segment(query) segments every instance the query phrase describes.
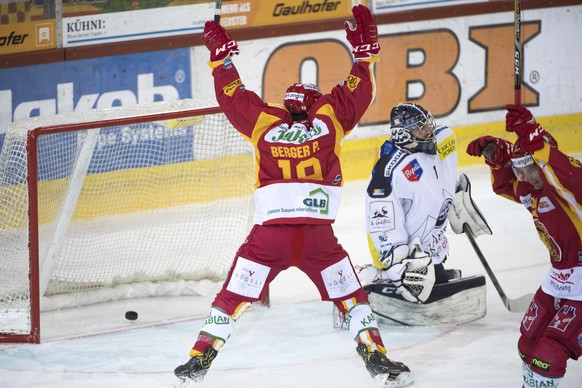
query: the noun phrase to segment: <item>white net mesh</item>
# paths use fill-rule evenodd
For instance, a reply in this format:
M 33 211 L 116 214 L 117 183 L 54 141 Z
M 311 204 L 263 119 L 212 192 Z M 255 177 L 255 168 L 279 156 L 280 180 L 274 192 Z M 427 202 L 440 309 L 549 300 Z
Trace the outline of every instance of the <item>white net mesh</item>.
M 253 203 L 254 163 L 252 146 L 237 133 L 221 113 L 192 117 L 191 111 L 181 118 L 162 120 L 154 114 L 184 111 L 212 105 L 212 102 L 185 101 L 94 111 L 19 121 L 8 130 L 0 158 L 0 317 L 0 333 L 19 333 L 30 329 L 21 327 L 22 313 L 26 318 L 30 308 L 29 281 L 29 259 L 28 200 L 26 138 L 29 131 L 36 127 L 98 121 L 102 122 L 94 128 L 79 130 L 51 131 L 38 137 L 38 229 L 40 277 L 41 306 L 43 310 L 138 296 L 203 293 L 208 282 L 223 280 L 236 251 L 248 233 L 253 221 Z M 145 115 L 142 123 L 120 125 L 116 120 Z M 105 126 L 103 120 L 115 120 Z

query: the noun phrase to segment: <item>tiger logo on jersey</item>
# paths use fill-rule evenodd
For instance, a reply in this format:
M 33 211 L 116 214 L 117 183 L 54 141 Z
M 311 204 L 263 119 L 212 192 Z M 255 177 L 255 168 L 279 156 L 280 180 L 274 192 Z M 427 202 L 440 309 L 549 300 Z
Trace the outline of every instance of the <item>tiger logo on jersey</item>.
M 549 253 L 552 260 L 556 262 L 560 262 L 562 258 L 560 245 L 559 246 L 548 232 L 545 226 L 536 218 L 534 218 L 534 223 L 536 230 L 538 233 L 539 237 L 546 247 Z

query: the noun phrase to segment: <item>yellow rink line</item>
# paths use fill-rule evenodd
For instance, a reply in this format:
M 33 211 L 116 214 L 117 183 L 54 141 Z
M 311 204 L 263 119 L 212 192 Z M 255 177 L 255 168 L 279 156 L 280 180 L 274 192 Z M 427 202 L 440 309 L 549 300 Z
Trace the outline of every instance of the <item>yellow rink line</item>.
M 129 169 L 99 174 L 90 174 L 86 176 L 81 193 L 78 200 L 73 219 L 77 220 L 88 219 L 163 208 L 177 207 L 198 202 L 210 202 L 247 195 L 252 195 L 254 180 L 253 158 L 250 154 L 207 160 L 200 160 L 153 167 Z M 0 232 L 4 229 L 25 227 L 27 223 L 27 186 L 22 184 L 0 188 L 0 209 L 8 209 L 0 218 Z M 54 221 L 58 214 L 67 189 L 68 179 L 39 181 L 39 212 L 40 224 Z
M 131 169 L 99 174 L 91 174 L 86 177 L 74 216 L 76 220 L 88 219 L 163 208 L 176 207 L 198 202 L 211 202 L 229 198 L 252 194 L 255 170 L 248 167 L 254 162 L 251 154 L 208 160 L 200 160 L 153 167 Z M 372 138 L 345 140 L 342 150 L 342 168 L 345 181 L 368 179 L 379 148 L 386 136 Z M 573 114 L 540 118 L 539 122 L 558 140 L 560 149 L 567 153 L 582 152 L 582 114 Z M 456 134 L 460 167 L 482 163 L 482 158 L 469 157 L 465 152 L 468 143 L 476 137 L 490 135 L 515 140 L 515 135 L 505 132 L 504 121 L 453 128 Z M 0 229 L 25 226 L 27 221 L 25 216 L 27 212 L 26 188 L 23 184 L 0 188 L 0 209 L 8 209 L 0 221 Z M 39 196 L 41 204 L 57 203 L 67 189 L 68 180 L 61 179 L 39 182 Z M 42 205 L 39 213 L 41 224 L 54 220 L 60 208 Z

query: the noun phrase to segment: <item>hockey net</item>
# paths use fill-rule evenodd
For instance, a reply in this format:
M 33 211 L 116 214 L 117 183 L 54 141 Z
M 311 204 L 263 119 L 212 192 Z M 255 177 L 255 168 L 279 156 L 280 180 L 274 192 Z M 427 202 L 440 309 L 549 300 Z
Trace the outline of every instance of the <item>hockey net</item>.
M 252 227 L 254 207 L 253 199 L 254 163 L 252 146 L 237 133 L 214 102 L 184 100 L 125 108 L 113 108 L 22 120 L 12 124 L 7 132 L 0 156 L 0 313 L 0 342 L 40 342 L 40 312 L 126 298 L 175 295 L 208 295 L 218 290 L 217 286 L 224 280 L 236 251 Z

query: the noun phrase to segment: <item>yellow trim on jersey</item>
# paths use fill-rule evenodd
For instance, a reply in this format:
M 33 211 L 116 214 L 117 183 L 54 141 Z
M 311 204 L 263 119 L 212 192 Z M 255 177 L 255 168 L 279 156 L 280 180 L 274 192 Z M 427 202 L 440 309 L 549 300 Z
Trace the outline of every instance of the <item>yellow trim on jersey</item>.
M 555 188 L 557 192 L 568 204 L 570 210 L 578 216 L 578 222 L 582 222 L 582 206 L 575 200 L 575 195 L 560 182 L 552 166 L 548 163 L 551 147 L 546 143 L 542 149 L 534 152 L 534 158 L 544 163 L 545 167 L 541 169 L 546 178 Z
M 379 259 L 381 255 L 380 254 L 375 247 L 375 246 L 373 242 L 369 233 L 367 235 L 367 240 L 369 249 L 372 259 L 373 265 L 378 269 L 385 269 L 384 265 L 381 263 Z
M 209 67 L 213 70 L 217 67 L 224 64 L 224 60 L 220 61 L 216 61 L 214 62 L 209 60 L 207 63 Z
M 255 124 L 252 134 L 252 138 L 249 138 L 243 135 L 245 138 L 251 142 L 255 150 L 255 178 L 256 176 L 254 187 L 255 189 L 260 187 L 259 177 L 260 165 L 260 159 L 261 155 L 259 151 L 258 144 L 261 137 L 272 127 L 273 123 L 281 119 L 282 118 L 263 112 L 261 112 Z
M 335 140 L 334 153 L 336 154 L 337 158 L 341 160 L 342 141 L 346 135 L 345 129 L 337 119 L 335 112 L 330 104 L 325 104 L 317 110 L 317 114 L 322 114 L 328 117 L 332 122 L 332 124 L 336 130 L 335 131 Z M 345 180 L 343 176 L 339 187 L 342 187 Z

